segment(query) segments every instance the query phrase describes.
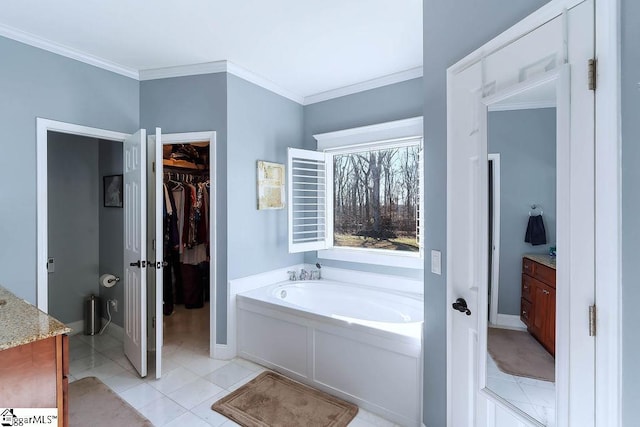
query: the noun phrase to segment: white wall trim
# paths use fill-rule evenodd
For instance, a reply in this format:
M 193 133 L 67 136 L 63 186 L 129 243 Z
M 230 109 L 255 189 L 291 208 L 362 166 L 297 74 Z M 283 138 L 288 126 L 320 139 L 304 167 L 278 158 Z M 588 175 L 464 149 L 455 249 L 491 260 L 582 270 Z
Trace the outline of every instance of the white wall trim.
M 40 37 L 0 23 L 0 35 L 7 38 L 72 59 L 109 71 L 134 79 L 138 80 L 139 74 L 137 70 L 78 50 Z
M 37 245 L 36 250 L 36 278 L 37 282 L 36 293 L 36 299 L 37 307 L 44 312 L 48 312 L 48 274 L 47 270 L 48 242 L 48 131 L 52 131 L 88 137 L 117 141 L 124 141 L 128 134 L 95 128 L 36 117 L 36 222 Z
M 139 70 L 139 80 L 142 81 L 197 75 L 227 72 L 227 61 L 215 61 L 203 63 L 195 64 L 148 69 Z
M 459 61 L 448 69 L 448 74 L 456 74 L 474 64 L 483 58 L 497 51 L 536 29 L 551 20 L 563 14 L 565 10 L 568 10 L 584 2 L 586 0 L 552 0 L 505 31 L 494 38 Z
M 500 153 L 489 153 L 488 158 L 493 163 L 493 209 L 492 228 L 493 246 L 491 272 L 491 279 L 490 286 L 491 298 L 489 320 L 493 323 L 499 323 L 499 318 L 498 308 L 499 302 L 499 288 L 500 266 L 500 247 L 501 215 L 500 208 L 501 204 L 500 183 L 501 178 L 500 169 Z
M 108 335 L 116 339 L 121 342 L 123 341 L 124 337 L 124 328 L 112 322 L 107 327 L 103 333 Z M 102 325 L 106 324 L 108 320 L 104 318 L 102 318 Z
M 268 79 L 261 76 L 251 71 L 229 61 L 226 61 L 227 65 L 227 72 L 263 88 L 293 101 L 304 106 L 304 99 L 303 97 L 288 90 L 282 87 Z
M 212 355 L 212 358 L 220 360 L 230 360 L 236 357 L 236 351 L 235 346 L 233 347 L 227 344 L 215 344 Z
M 422 136 L 424 131 L 423 122 L 423 116 L 410 118 L 371 125 L 312 135 L 317 142 L 317 150 L 320 151 L 338 147 L 343 147 L 363 143 L 369 143 L 373 141 L 380 141 L 391 138 L 396 139 Z
M 598 60 L 598 87 L 595 93 L 596 112 L 595 139 L 596 178 L 595 183 L 596 234 L 595 279 L 597 309 L 596 368 L 596 427 L 608 426 L 617 427 L 622 425 L 621 396 L 622 360 L 621 315 L 622 311 L 621 294 L 622 283 L 621 264 L 621 115 L 621 54 L 620 0 L 599 1 L 595 0 L 596 36 L 596 56 Z
M 308 105 L 365 91 L 421 77 L 423 76 L 423 66 L 413 68 L 362 82 L 304 97 L 303 105 Z
M 56 54 L 140 81 L 227 72 L 295 102 L 301 105 L 308 105 L 400 82 L 423 77 L 423 66 L 417 67 L 358 83 L 307 96 L 297 94 L 249 70 L 227 60 L 138 70 L 64 45 L 0 23 L 0 35 L 7 38 Z

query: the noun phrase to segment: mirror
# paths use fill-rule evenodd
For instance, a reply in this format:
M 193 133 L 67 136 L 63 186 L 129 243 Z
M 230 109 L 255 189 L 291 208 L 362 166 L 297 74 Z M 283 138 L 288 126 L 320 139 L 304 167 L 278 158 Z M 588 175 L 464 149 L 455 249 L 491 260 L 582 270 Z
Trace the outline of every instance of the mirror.
M 488 257 L 485 386 L 500 402 L 520 411 L 541 425 L 555 425 L 555 388 L 556 259 L 555 255 L 557 170 L 556 165 L 558 117 L 556 97 L 558 79 L 541 79 L 540 83 L 513 91 L 507 96 L 485 98 L 488 195 Z

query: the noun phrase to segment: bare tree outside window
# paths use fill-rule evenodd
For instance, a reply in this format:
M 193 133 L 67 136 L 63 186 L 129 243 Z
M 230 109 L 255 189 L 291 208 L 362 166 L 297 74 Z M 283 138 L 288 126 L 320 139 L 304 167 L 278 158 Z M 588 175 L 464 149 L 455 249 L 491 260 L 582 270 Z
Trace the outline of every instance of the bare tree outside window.
M 417 145 L 407 146 L 334 155 L 334 246 L 419 252 L 419 246 L 417 229 L 419 198 L 419 155 L 420 147 Z

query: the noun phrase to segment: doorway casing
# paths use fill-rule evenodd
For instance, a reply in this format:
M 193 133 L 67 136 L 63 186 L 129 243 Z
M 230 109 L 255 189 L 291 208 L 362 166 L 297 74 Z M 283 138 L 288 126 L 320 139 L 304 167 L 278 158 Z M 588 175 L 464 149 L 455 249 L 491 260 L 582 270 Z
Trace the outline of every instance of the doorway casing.
M 36 252 L 36 278 L 37 282 L 36 293 L 36 302 L 38 309 L 48 313 L 48 275 L 47 271 L 48 245 L 48 157 L 48 131 L 118 142 L 124 142 L 128 134 L 41 118 L 36 118 L 37 133 L 36 142 L 36 206 L 37 216 L 36 233 L 37 237 Z

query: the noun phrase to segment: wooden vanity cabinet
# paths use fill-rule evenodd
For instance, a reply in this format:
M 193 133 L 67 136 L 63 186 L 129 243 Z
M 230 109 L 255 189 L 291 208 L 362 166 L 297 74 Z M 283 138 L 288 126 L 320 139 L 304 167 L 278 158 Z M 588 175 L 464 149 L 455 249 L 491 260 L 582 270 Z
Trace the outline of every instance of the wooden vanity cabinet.
M 62 427 L 68 427 L 68 382 L 69 368 L 68 335 L 59 335 L 17 346 L 0 352 L 0 402 L 3 407 L 34 408 L 58 408 L 58 425 Z
M 520 317 L 530 333 L 555 357 L 555 335 L 556 313 L 556 270 L 529 258 L 523 257 L 522 280 L 521 303 Z

